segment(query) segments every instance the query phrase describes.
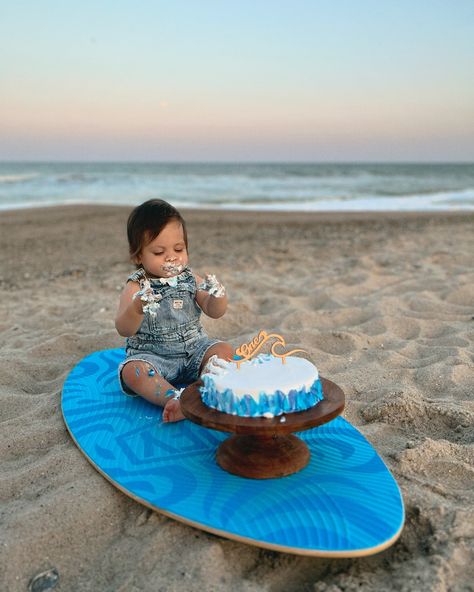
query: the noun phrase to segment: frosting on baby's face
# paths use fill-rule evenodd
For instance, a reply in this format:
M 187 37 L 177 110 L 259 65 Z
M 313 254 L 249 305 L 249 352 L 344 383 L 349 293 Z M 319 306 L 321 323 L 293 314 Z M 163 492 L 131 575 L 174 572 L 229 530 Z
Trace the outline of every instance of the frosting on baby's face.
M 137 258 L 137 263 L 143 267 L 149 276 L 166 278 L 178 275 L 185 269 L 188 263 L 188 255 L 182 226 L 180 222 L 172 220 L 168 223 L 159 234 L 158 236 L 144 246 Z

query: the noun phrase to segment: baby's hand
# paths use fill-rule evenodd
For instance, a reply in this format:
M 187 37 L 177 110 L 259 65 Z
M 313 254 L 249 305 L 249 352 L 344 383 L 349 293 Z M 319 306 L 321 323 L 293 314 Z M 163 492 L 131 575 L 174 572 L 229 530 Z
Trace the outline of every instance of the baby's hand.
M 167 423 L 176 422 L 181 420 L 185 418 L 184 414 L 182 413 L 179 399 L 172 398 L 165 404 L 163 412 L 163 422 Z
M 215 275 L 211 274 L 207 274 L 205 279 L 200 285 L 199 283 L 198 289 L 208 292 L 212 296 L 219 298 L 223 298 L 226 292 L 225 288 L 217 279 Z
M 159 301 L 163 297 L 159 294 L 155 294 L 150 284 L 149 280 L 144 280 L 143 284 L 140 290 L 136 292 L 133 296 L 133 300 L 136 300 L 141 303 L 142 311 L 149 314 L 154 317 L 157 313 L 160 306 Z

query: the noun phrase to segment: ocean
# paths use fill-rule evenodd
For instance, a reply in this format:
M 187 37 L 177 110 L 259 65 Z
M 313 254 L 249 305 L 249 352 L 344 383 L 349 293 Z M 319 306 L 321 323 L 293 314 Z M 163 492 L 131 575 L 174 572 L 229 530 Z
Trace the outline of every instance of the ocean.
M 153 197 L 165 199 L 178 207 L 209 208 L 244 210 L 324 211 L 407 211 L 474 210 L 474 163 L 425 164 L 415 163 L 190 163 L 78 163 L 56 162 L 49 163 L 3 162 L 0 166 L 0 206 L 2 210 L 65 204 L 108 204 L 132 206 Z

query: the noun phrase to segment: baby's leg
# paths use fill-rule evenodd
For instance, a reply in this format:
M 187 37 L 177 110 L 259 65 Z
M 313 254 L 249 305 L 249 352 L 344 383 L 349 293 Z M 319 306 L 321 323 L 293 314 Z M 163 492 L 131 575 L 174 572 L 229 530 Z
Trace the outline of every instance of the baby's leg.
M 219 342 L 210 347 L 206 352 L 202 361 L 199 373 L 200 375 L 203 371 L 207 363 L 212 356 L 217 355 L 217 357 L 229 361 L 233 359 L 234 352 L 234 348 L 230 344 L 223 342 Z
M 128 388 L 151 403 L 159 406 L 166 407 L 163 416 L 164 421 L 177 421 L 184 418 L 180 410 L 179 401 L 173 401 L 173 397 L 177 392 L 176 388 L 167 381 L 147 362 L 136 360 L 131 360 L 124 364 L 121 373 L 122 379 Z

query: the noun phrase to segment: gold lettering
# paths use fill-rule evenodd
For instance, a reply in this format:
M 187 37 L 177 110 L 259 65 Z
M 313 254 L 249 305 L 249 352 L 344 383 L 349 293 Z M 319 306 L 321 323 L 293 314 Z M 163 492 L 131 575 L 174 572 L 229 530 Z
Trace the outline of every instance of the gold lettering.
M 258 335 L 253 338 L 249 343 L 245 343 L 235 350 L 236 355 L 242 359 L 234 360 L 237 365 L 237 368 L 240 368 L 240 364 L 244 361 L 250 360 L 261 348 L 267 341 L 273 338 L 277 340 L 272 344 L 271 351 L 272 355 L 281 359 L 283 364 L 285 362 L 285 358 L 290 355 L 299 352 L 305 352 L 305 350 L 299 349 L 292 350 L 292 351 L 279 354 L 274 349 L 279 346 L 285 347 L 286 343 L 283 337 L 277 334 L 269 334 L 265 331 L 261 330 Z

